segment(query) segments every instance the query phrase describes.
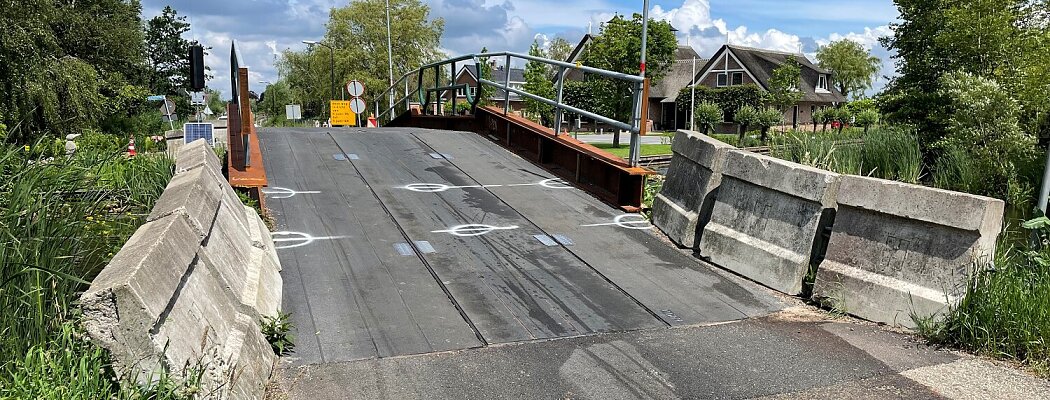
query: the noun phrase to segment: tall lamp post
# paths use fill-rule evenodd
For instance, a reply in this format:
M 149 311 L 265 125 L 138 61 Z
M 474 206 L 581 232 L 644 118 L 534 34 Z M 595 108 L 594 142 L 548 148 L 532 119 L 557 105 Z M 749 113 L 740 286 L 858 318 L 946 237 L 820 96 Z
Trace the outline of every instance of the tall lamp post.
M 336 84 L 334 66 L 334 48 L 327 44 L 322 42 L 309 40 L 305 40 L 301 42 L 306 44 L 312 48 L 314 45 L 318 45 L 326 47 L 330 50 L 330 57 L 331 79 L 331 100 L 335 100 Z M 331 107 L 329 107 L 329 117 L 331 117 Z
M 388 67 L 390 91 L 389 96 L 389 102 L 388 107 L 392 107 L 394 100 L 394 92 L 392 87 L 394 82 L 393 79 L 392 47 L 391 27 L 390 16 L 390 7 L 389 0 L 386 0 L 386 18 L 388 57 Z
M 270 98 L 272 106 L 271 105 L 272 113 L 269 117 L 272 123 L 277 113 L 275 100 L 273 97 L 274 93 L 269 91 L 272 85 L 272 82 L 265 80 L 261 80 L 257 82 L 261 84 L 268 85 L 264 91 L 266 93 L 266 97 Z

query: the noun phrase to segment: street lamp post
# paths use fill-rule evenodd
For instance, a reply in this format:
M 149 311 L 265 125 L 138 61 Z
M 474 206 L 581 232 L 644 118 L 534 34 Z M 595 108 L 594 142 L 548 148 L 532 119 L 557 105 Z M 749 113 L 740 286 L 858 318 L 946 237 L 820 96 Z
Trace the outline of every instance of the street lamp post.
M 272 86 L 272 82 L 265 80 L 261 80 L 257 83 L 263 84 L 267 86 L 264 92 L 268 92 L 266 95 L 270 98 L 272 106 L 271 107 L 272 114 L 269 116 L 272 123 L 277 113 L 276 101 L 273 97 L 274 93 L 268 91 Z
M 390 7 L 389 0 L 386 0 L 386 19 L 388 54 L 388 67 L 390 91 L 389 96 L 389 106 L 392 107 L 394 102 L 393 79 L 392 47 L 391 25 L 390 18 Z
M 309 46 L 318 45 L 326 47 L 330 50 L 330 57 L 331 79 L 331 100 L 335 99 L 336 84 L 334 66 L 334 48 L 327 44 L 322 42 L 309 40 L 304 40 L 303 43 Z M 331 107 L 329 113 L 329 117 L 331 117 Z
M 639 84 L 637 89 L 635 111 L 636 118 L 634 122 L 637 131 L 632 134 L 629 153 L 629 161 L 631 166 L 637 166 L 639 162 L 640 148 L 640 132 L 643 126 L 647 121 L 647 115 L 642 115 L 642 111 L 645 110 L 643 103 L 649 100 L 644 98 L 644 79 L 646 75 L 646 62 L 647 40 L 648 22 L 649 0 L 645 0 L 643 3 L 641 49 L 640 64 L 640 72 L 639 76 L 643 79 L 643 82 Z

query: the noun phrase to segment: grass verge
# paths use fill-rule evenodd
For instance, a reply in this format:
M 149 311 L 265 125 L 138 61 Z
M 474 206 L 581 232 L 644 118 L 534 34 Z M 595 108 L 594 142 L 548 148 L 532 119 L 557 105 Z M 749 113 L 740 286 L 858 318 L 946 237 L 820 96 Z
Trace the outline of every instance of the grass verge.
M 671 144 L 641 144 L 640 149 L 640 156 L 650 156 L 671 154 Z M 608 143 L 590 143 L 594 146 L 622 158 L 626 158 L 629 156 L 630 146 L 627 144 L 623 144 L 619 147 L 613 147 L 613 145 Z

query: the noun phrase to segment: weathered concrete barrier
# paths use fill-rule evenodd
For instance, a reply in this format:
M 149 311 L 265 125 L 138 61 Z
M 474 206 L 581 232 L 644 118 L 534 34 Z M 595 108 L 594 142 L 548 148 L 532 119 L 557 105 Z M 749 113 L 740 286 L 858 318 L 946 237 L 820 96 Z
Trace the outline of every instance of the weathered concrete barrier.
M 280 267 L 269 232 L 256 212 L 242 205 L 232 188 L 221 175 L 221 163 L 205 141 L 197 141 L 182 147 L 176 161 L 176 173 L 147 219 L 81 297 L 84 325 L 92 340 L 110 352 L 118 373 L 129 374 L 145 385 L 167 370 L 176 379 L 186 379 L 199 372 L 202 388 L 209 398 L 261 398 L 272 368 L 277 358 L 261 333 L 259 322 L 263 316 L 276 315 L 280 304 L 282 283 L 279 273 Z
M 708 219 L 721 181 L 726 152 L 735 147 L 693 131 L 679 130 L 675 136 L 672 147 L 673 155 L 661 192 L 655 196 L 652 206 L 653 223 L 678 245 L 688 248 L 693 248 L 699 238 Z
M 779 291 L 793 295 L 801 294 L 803 279 L 809 271 L 816 237 L 823 225 L 827 224 L 832 212 L 839 179 L 838 174 L 740 150 L 731 150 L 726 153 L 721 184 L 713 206 L 710 222 L 704 227 L 699 246 L 700 254 L 719 265 Z
M 847 312 L 869 320 L 914 328 L 912 316 L 933 317 L 941 315 L 949 303 L 954 303 L 964 291 L 975 262 L 988 261 L 994 254 L 996 239 L 1001 229 L 1004 207 L 1001 200 L 884 180 L 855 176 L 843 176 L 837 199 L 838 209 L 825 258 L 817 272 L 813 297 L 826 298 Z

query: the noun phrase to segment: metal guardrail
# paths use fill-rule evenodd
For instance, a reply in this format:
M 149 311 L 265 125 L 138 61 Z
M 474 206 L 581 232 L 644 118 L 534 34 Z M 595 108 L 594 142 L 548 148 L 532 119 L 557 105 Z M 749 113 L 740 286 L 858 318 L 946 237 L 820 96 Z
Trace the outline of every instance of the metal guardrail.
M 411 100 L 414 94 L 423 114 L 430 111 L 432 93 L 438 100 L 434 106 L 436 114 L 443 114 L 444 94 L 452 89 L 451 103 L 454 113 L 456 108 L 456 96 L 454 90 L 464 87 L 473 115 L 476 110 L 479 96 L 472 96 L 464 84 L 456 84 L 457 62 L 473 61 L 477 71 L 481 71 L 481 64 L 490 58 L 503 57 L 505 66 L 508 70 L 502 83 L 478 77 L 475 88 L 479 94 L 484 84 L 504 91 L 503 110 L 505 116 L 509 111 L 510 93 L 555 107 L 554 134 L 559 135 L 565 111 L 598 121 L 631 132 L 629 161 L 631 166 L 639 166 L 640 139 L 644 99 L 645 78 L 637 76 L 513 52 L 491 52 L 464 55 L 424 65 L 403 75 L 389 87 L 376 96 L 376 117 L 382 125 L 394 119 L 403 106 L 403 113 L 411 109 Z M 633 97 L 632 115 L 629 121 L 621 121 L 563 103 L 565 74 L 572 69 L 637 84 Z M 518 89 L 510 87 L 509 70 L 513 58 L 542 63 L 558 68 L 557 78 L 555 84 L 556 96 L 553 100 Z M 385 110 L 380 110 L 379 102 L 384 98 L 394 98 L 392 91 L 400 91 L 403 84 L 404 90 L 401 98 L 388 103 Z M 433 84 L 424 83 L 425 73 L 433 70 Z M 443 86 L 441 76 L 447 73 L 450 78 L 449 84 Z M 410 79 L 414 75 L 416 83 L 415 91 L 410 86 Z M 450 71 L 443 71 L 447 64 Z

